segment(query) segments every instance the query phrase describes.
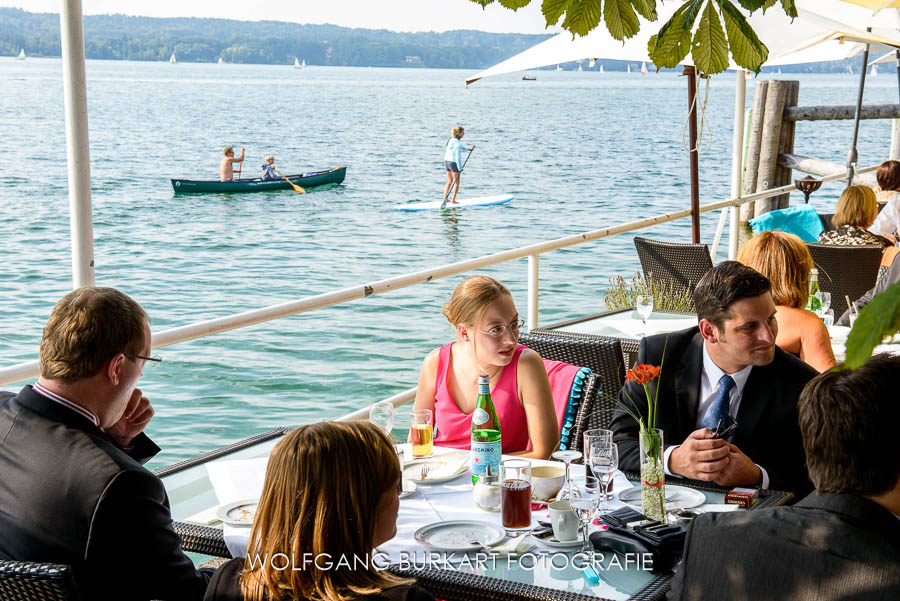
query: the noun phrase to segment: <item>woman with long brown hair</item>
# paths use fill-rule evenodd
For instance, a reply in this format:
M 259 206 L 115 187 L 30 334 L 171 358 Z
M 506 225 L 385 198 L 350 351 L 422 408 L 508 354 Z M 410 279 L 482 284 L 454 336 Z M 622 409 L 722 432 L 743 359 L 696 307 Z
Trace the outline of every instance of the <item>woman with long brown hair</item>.
M 896 233 L 900 225 L 900 161 L 890 160 L 881 164 L 876 173 L 876 178 L 879 188 L 877 199 L 879 203 L 887 203 L 868 230 L 874 233 L 883 236 L 896 243 Z
M 778 231 L 768 231 L 760 234 L 745 243 L 739 252 L 738 261 L 757 270 L 769 279 L 772 285 L 771 291 L 776 308 L 776 320 L 778 328 L 776 345 L 786 351 L 791 352 L 820 372 L 827 370 L 836 364 L 828 331 L 823 322 L 813 313 L 805 309 L 809 293 L 810 270 L 813 266 L 813 260 L 803 241 L 798 236 Z
M 373 554 L 375 547 L 395 537 L 399 504 L 398 489 L 401 478 L 400 464 L 393 444 L 379 428 L 367 422 L 324 422 L 298 427 L 277 444 L 269 459 L 263 490 L 251 531 L 247 557 L 234 559 L 220 566 L 210 583 L 204 601 L 432 601 L 434 596 L 409 581 L 379 570 Z

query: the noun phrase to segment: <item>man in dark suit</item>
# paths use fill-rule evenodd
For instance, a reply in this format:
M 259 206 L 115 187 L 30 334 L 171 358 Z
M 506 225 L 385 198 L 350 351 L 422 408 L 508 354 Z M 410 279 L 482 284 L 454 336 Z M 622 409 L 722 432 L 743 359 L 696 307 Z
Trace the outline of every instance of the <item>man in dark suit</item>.
M 0 559 L 69 564 L 83 598 L 93 600 L 201 600 L 211 573 L 197 571 L 181 549 L 181 541 L 173 529 L 166 492 L 161 481 L 141 465 L 160 450 L 143 432 L 155 412 L 136 385 L 147 362 L 160 360 L 149 357 L 151 337 L 148 316 L 136 302 L 112 288 L 83 287 L 65 296 L 55 307 L 43 332 L 40 349 L 40 379 L 32 386 L 26 386 L 14 397 L 0 401 Z
M 663 430 L 665 448 L 664 465 L 667 474 L 714 482 L 722 486 L 748 486 L 786 490 L 806 494 L 811 488 L 806 472 L 796 410 L 797 400 L 804 385 L 817 374 L 813 368 L 774 345 L 777 334 L 776 310 L 767 278 L 751 268 L 733 261 L 725 261 L 708 271 L 695 288 L 694 301 L 700 325 L 682 331 L 643 338 L 638 351 L 637 364 L 662 365 L 661 377 L 650 384 L 651 391 L 657 395 L 656 428 Z M 619 407 L 611 426 L 619 448 L 621 469 L 639 471 L 639 425 L 628 411 L 648 419 L 648 405 L 642 385 L 628 380 L 619 394 Z M 728 439 L 715 435 L 735 423 Z
M 896 445 L 896 430 L 900 415 L 897 391 L 900 387 L 900 356 L 878 355 L 857 371 L 833 370 L 819 375 L 804 388 L 799 405 L 799 418 L 810 476 L 817 490 L 794 506 L 739 513 L 705 514 L 695 519 L 688 533 L 683 561 L 675 576 L 668 599 L 688 601 L 711 599 L 762 601 L 772 600 L 815 601 L 841 600 L 894 601 L 900 598 L 900 457 Z

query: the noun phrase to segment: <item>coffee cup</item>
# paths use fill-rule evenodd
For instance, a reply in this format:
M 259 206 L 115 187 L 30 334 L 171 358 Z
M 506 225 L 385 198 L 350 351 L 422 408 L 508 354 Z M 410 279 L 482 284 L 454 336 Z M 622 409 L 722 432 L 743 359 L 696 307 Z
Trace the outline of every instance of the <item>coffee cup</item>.
M 564 542 L 573 541 L 577 539 L 578 533 L 579 522 L 568 500 L 561 501 L 555 501 L 549 504 L 550 520 L 554 537 L 557 541 Z

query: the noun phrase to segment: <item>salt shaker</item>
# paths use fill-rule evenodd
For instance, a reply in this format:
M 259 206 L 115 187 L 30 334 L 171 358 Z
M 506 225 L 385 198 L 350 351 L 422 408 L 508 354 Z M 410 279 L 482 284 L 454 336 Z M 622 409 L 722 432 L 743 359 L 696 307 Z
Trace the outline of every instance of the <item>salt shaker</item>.
M 488 466 L 486 472 L 480 476 L 473 489 L 473 500 L 478 507 L 484 510 L 491 511 L 495 511 L 499 510 L 501 502 L 501 496 L 499 482 L 499 474 L 493 473 L 492 466 Z

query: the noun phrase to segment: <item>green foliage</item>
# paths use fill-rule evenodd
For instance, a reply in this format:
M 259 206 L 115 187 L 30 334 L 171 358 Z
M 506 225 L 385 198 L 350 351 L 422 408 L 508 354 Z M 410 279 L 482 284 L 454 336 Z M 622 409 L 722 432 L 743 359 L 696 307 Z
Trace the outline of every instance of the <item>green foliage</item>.
M 843 366 L 849 369 L 856 369 L 860 367 L 870 358 L 875 347 L 880 344 L 885 337 L 900 332 L 900 281 L 887 287 L 884 291 L 873 298 L 862 310 L 856 320 L 848 338 L 846 346 L 846 358 Z
M 728 54 L 725 33 L 720 22 L 718 13 L 715 9 L 714 4 L 711 2 L 707 4 L 693 38 L 693 45 L 695 49 L 693 53 L 696 68 L 705 73 L 714 73 L 726 70 L 728 66 Z
M 637 15 L 629 0 L 605 0 L 603 16 L 605 18 L 607 27 L 611 35 L 618 40 L 622 40 L 632 37 L 639 31 L 640 25 Z
M 677 291 L 671 282 L 653 279 L 652 275 L 645 280 L 639 271 L 633 277 L 629 286 L 621 275 L 609 279 L 610 286 L 603 295 L 606 310 L 611 310 L 635 306 L 638 295 L 651 295 L 654 300 L 654 310 L 660 310 L 682 312 L 693 312 L 691 293 L 684 291 Z

